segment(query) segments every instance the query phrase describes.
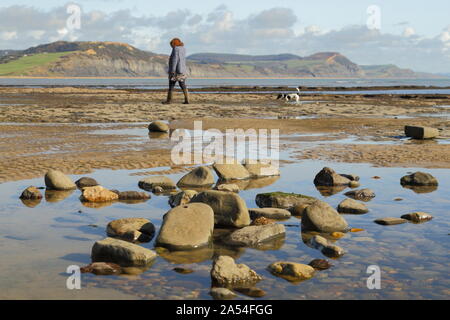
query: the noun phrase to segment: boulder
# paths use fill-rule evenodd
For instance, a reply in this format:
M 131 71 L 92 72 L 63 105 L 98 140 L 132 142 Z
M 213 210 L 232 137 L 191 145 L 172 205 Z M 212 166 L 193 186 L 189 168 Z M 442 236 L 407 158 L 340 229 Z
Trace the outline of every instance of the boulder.
M 250 174 L 246 168 L 241 164 L 237 162 L 233 159 L 220 163 L 214 163 L 213 167 L 220 179 L 223 181 L 233 180 L 248 179 L 250 178 Z
M 98 186 L 99 184 L 95 179 L 88 177 L 82 177 L 75 182 L 76 186 L 80 189 L 87 187 L 89 187 Z
M 266 295 L 266 293 L 264 290 L 254 287 L 235 287 L 237 288 L 233 288 L 233 290 L 249 297 L 256 298 L 260 298 Z
M 438 183 L 437 179 L 430 174 L 422 172 L 416 172 L 412 174 L 402 177 L 400 182 L 402 186 L 436 186 L 439 184 Z
M 315 269 L 318 270 L 326 270 L 332 267 L 333 266 L 329 261 L 322 259 L 314 259 L 307 265 L 309 265 Z
M 261 276 L 247 266 L 243 264 L 236 264 L 233 258 L 226 256 L 219 256 L 213 263 L 211 273 L 211 277 L 213 284 L 216 284 L 227 287 L 232 287 L 244 285 L 250 285 L 262 280 Z
M 197 194 L 192 198 L 190 203 L 195 203 L 199 202 L 207 204 L 214 210 L 214 220 L 216 225 L 219 225 L 239 228 L 247 226 L 250 224 L 250 216 L 245 201 L 238 195 L 234 193 L 211 190 L 209 191 L 205 191 Z
M 123 267 L 142 266 L 146 266 L 153 262 L 157 255 L 154 251 L 126 241 L 109 237 L 96 242 L 95 243 L 92 249 L 91 256 L 93 262 L 113 262 Z
M 409 213 L 401 216 L 402 219 L 405 219 L 414 223 L 421 223 L 432 220 L 433 218 L 433 216 L 427 213 L 423 212 L 412 212 L 414 213 Z
M 202 203 L 190 203 L 185 205 L 175 207 L 164 215 L 162 225 L 158 236 L 156 242 L 158 246 L 165 247 L 171 250 L 189 250 L 209 245 L 211 243 L 214 227 L 214 213 L 212 208 L 206 204 Z
M 356 214 L 364 214 L 368 212 L 369 211 L 367 207 L 362 203 L 356 201 L 352 199 L 344 199 L 338 206 L 337 210 L 339 213 Z
M 302 227 L 302 230 L 308 231 L 327 232 L 325 233 L 338 232 L 346 232 L 349 228 L 348 224 L 342 216 L 333 208 L 328 204 L 322 201 L 318 201 L 313 204 L 307 207 L 304 212 L 301 223 Z
M 272 264 L 268 266 L 268 270 L 274 275 L 285 279 L 292 282 L 297 282 L 309 279 L 313 277 L 315 273 L 315 269 L 308 265 L 293 262 L 279 261 Z
M 138 186 L 142 189 L 146 190 L 147 191 L 153 191 L 155 187 L 159 187 L 161 188 L 165 191 L 175 190 L 177 188 L 174 182 L 170 178 L 163 176 L 153 176 L 141 180 L 139 181 Z
M 125 191 L 121 192 L 116 190 L 110 190 L 113 192 L 117 194 L 119 198 L 118 199 L 122 201 L 144 200 L 147 200 L 151 198 L 150 194 L 146 193 L 147 192 L 129 191 Z
M 187 174 L 181 178 L 177 184 L 177 186 L 181 188 L 190 187 L 209 187 L 213 185 L 215 181 L 213 174 L 210 168 L 202 166 L 194 169 Z
M 160 121 L 154 121 L 149 124 L 148 129 L 151 132 L 161 132 L 165 133 L 170 131 L 169 125 L 165 123 Z
M 345 195 L 353 199 L 358 200 L 364 201 L 366 202 L 371 200 L 375 197 L 375 193 L 370 189 L 365 188 L 365 189 L 356 190 L 352 190 L 345 193 Z
M 226 288 L 221 288 L 215 287 L 210 290 L 210 294 L 213 298 L 215 300 L 230 300 L 238 296 L 232 291 Z
M 219 191 L 223 191 L 239 193 L 240 189 L 238 185 L 233 183 L 231 184 L 221 184 L 217 185 L 215 189 Z
M 359 181 L 360 179 L 360 177 L 354 174 L 338 174 L 345 178 L 349 179 L 351 181 Z
M 290 211 L 293 216 L 300 217 L 303 215 L 306 209 L 310 204 L 305 203 L 303 204 L 299 204 L 294 206 L 290 208 Z
M 49 170 L 45 175 L 45 184 L 48 189 L 55 190 L 69 190 L 76 189 L 76 186 L 71 179 L 60 171 L 56 170 Z
M 255 219 L 259 217 L 263 217 L 271 219 L 288 219 L 291 217 L 291 213 L 288 210 L 279 208 L 251 208 L 253 209 L 249 209 L 249 212 L 251 219 Z
M 343 256 L 346 252 L 340 247 L 331 243 L 325 238 L 319 235 L 316 235 L 311 238 L 310 243 L 314 248 L 319 250 L 326 256 L 332 258 L 337 258 Z
M 116 200 L 118 200 L 119 196 L 115 193 L 101 186 L 95 186 L 93 187 L 87 187 L 82 189 L 81 201 L 88 202 L 108 202 Z
M 278 176 L 280 175 L 280 171 L 278 167 L 276 167 L 269 163 L 265 163 L 260 161 L 254 160 L 245 160 L 243 164 L 249 173 L 251 178 L 259 178 L 273 176 Z
M 351 188 L 356 188 L 360 187 L 360 183 L 357 181 L 350 181 L 349 186 Z
M 392 217 L 394 218 L 388 217 L 386 218 L 380 218 L 373 221 L 376 223 L 382 225 L 393 225 L 402 224 L 407 222 L 407 220 L 402 218 L 398 218 Z
M 224 241 L 226 244 L 236 246 L 253 247 L 257 247 L 265 242 L 281 236 L 284 236 L 286 232 L 284 225 L 274 223 L 270 224 L 258 226 L 249 226 L 235 231 L 225 238 Z
M 300 204 L 311 204 L 317 201 L 317 199 L 313 197 L 306 196 L 301 194 L 290 193 L 278 192 L 272 192 L 270 193 L 263 193 L 257 195 L 255 200 L 257 205 L 261 208 L 269 207 L 274 208 L 278 208 L 287 209 Z
M 263 217 L 259 217 L 255 219 L 254 219 L 251 224 L 253 226 L 259 226 L 271 224 L 275 223 L 275 220 L 270 219 Z
M 91 263 L 90 265 L 83 267 L 80 268 L 81 273 L 92 273 L 96 275 L 118 275 L 122 273 L 122 267 L 114 263 L 98 262 L 94 262 L 96 263 Z
M 440 133 L 438 129 L 434 128 L 419 126 L 405 126 L 405 135 L 414 139 L 421 139 L 419 140 L 426 139 L 430 139 L 438 137 Z
M 149 242 L 153 237 L 155 232 L 155 228 L 153 224 L 148 220 L 144 218 L 125 218 L 116 220 L 110 222 L 107 226 L 106 232 L 109 237 L 114 237 L 119 238 L 123 240 L 134 242 L 134 241 L 143 242 Z
M 198 192 L 194 190 L 185 190 L 170 196 L 169 199 L 169 204 L 172 208 L 177 206 L 184 205 L 190 202 L 191 200 Z
M 42 194 L 41 193 L 37 188 L 33 186 L 29 186 L 29 187 L 25 189 L 22 193 L 20 197 L 20 199 L 25 200 L 38 200 L 43 198 Z
M 336 186 L 349 185 L 349 184 L 351 180 L 341 175 L 336 173 L 333 169 L 326 167 L 325 167 L 315 176 L 314 183 L 317 186 Z

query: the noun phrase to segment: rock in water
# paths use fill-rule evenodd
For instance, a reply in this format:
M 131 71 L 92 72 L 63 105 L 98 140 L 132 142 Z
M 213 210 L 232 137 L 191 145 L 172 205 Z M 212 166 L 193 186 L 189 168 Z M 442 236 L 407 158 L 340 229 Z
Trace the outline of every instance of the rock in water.
M 90 187 L 97 186 L 100 184 L 94 179 L 89 177 L 83 177 L 79 179 L 78 179 L 75 183 L 77 187 L 81 189 L 86 187 Z
M 114 263 L 96 262 L 95 263 L 91 263 L 90 265 L 83 267 L 80 268 L 81 273 L 92 273 L 96 275 L 118 275 L 122 273 L 122 268 L 118 265 Z
M 241 288 L 233 288 L 235 291 L 240 293 L 249 297 L 258 298 L 260 298 L 266 295 L 266 293 L 264 290 L 254 287 L 243 287 Z
M 171 207 L 175 207 L 180 205 L 184 205 L 190 202 L 191 200 L 198 192 L 193 190 L 186 190 L 170 196 L 169 199 L 169 204 Z
M 38 200 L 43 198 L 42 194 L 41 193 L 37 188 L 33 186 L 29 186 L 29 187 L 25 189 L 22 193 L 20 197 L 20 199 L 25 200 Z
M 212 208 L 206 204 L 202 203 L 191 203 L 182 206 L 178 206 L 172 209 L 164 215 L 160 232 L 156 240 L 157 245 L 173 250 L 186 250 L 198 248 L 209 245 L 211 243 L 214 227 L 214 213 Z
M 190 172 L 181 178 L 177 184 L 177 186 L 181 188 L 188 187 L 210 187 L 215 183 L 214 177 L 211 170 L 207 167 L 202 166 L 194 169 Z
M 414 212 L 412 213 L 406 214 L 401 216 L 402 219 L 405 219 L 410 221 L 414 223 L 421 223 L 432 220 L 433 218 L 433 216 L 427 213 L 423 212 Z
M 430 139 L 438 137 L 440 133 L 438 129 L 428 127 L 416 126 L 405 126 L 405 135 L 414 139 Z
M 352 199 L 344 199 L 338 206 L 337 210 L 339 213 L 356 214 L 364 214 L 368 212 L 369 211 L 367 207 L 362 203 L 356 201 Z
M 332 265 L 329 261 L 322 259 L 314 259 L 307 265 L 309 265 L 315 269 L 318 270 L 326 270 L 332 267 Z
M 91 256 L 93 262 L 112 262 L 124 267 L 143 266 L 147 266 L 156 258 L 157 254 L 151 250 L 147 249 L 135 244 L 122 240 L 111 238 L 106 238 L 95 243 L 92 249 Z
M 265 163 L 258 160 L 248 160 L 248 159 L 244 161 L 244 166 L 250 174 L 251 179 L 252 178 L 259 178 L 271 176 L 279 176 L 280 172 L 279 168 L 276 167 L 269 163 Z
M 292 282 L 297 282 L 309 279 L 313 277 L 315 273 L 315 269 L 308 265 L 292 262 L 279 261 L 272 264 L 268 266 L 268 270 L 274 275 L 285 279 Z
M 219 177 L 223 181 L 236 180 L 245 179 L 250 179 L 250 174 L 246 168 L 241 164 L 237 162 L 233 158 L 228 161 L 224 161 L 224 163 L 214 163 L 213 167 Z
M 287 210 L 286 209 L 274 208 L 251 208 L 253 209 L 249 209 L 249 211 L 251 219 L 255 219 L 259 217 L 263 217 L 271 219 L 288 219 L 291 217 L 291 213 Z
M 369 189 L 365 188 L 367 189 L 353 190 L 345 193 L 345 195 L 356 200 L 366 201 L 365 202 L 372 200 L 375 196 L 375 193 L 370 189 Z
M 437 179 L 430 174 L 421 172 L 416 172 L 412 174 L 405 176 L 401 178 L 401 184 L 402 186 L 406 185 L 413 186 L 435 186 L 439 185 Z
M 307 231 L 313 231 L 330 233 L 333 232 L 346 232 L 349 228 L 348 224 L 342 216 L 334 209 L 328 204 L 322 201 L 317 201 L 317 202 L 307 207 L 302 217 L 302 230 Z
M 213 284 L 217 284 L 221 286 L 232 287 L 250 285 L 262 280 L 261 276 L 247 266 L 243 264 L 236 264 L 233 258 L 229 256 L 220 256 L 214 260 L 211 272 L 211 277 Z
M 94 187 L 89 187 L 83 188 L 81 198 L 80 196 L 81 201 L 88 202 L 108 202 L 116 200 L 118 200 L 119 196 L 115 193 L 101 186 L 96 186 Z
M 334 186 L 349 185 L 349 184 L 351 180 L 343 176 L 336 173 L 333 169 L 326 167 L 324 167 L 316 176 L 314 180 L 314 184 L 317 186 Z
M 171 190 L 175 190 L 176 186 L 174 182 L 169 178 L 164 176 L 153 176 L 141 180 L 139 181 L 138 186 L 142 189 L 143 189 L 147 191 L 153 191 L 154 188 L 159 187 L 163 189 L 164 191 Z
M 153 237 L 155 232 L 155 228 L 153 224 L 148 220 L 144 218 L 124 218 L 122 219 L 115 220 L 108 223 L 106 231 L 108 236 L 120 238 L 120 239 L 133 242 L 134 241 L 145 242 L 149 242 Z
M 211 289 L 210 294 L 213 298 L 215 300 L 230 300 L 236 297 L 237 295 L 232 291 L 226 288 L 220 288 L 216 287 Z
M 50 170 L 46 173 L 45 178 L 45 183 L 47 188 L 53 190 L 69 190 L 76 189 L 76 186 L 71 179 L 60 171 L 56 170 Z
M 306 196 L 301 194 L 278 192 L 272 192 L 270 193 L 265 193 L 257 195 L 255 200 L 257 205 L 261 208 L 278 208 L 287 209 L 297 205 L 304 204 L 311 204 L 317 201 L 317 199 L 312 197 Z
M 240 189 L 238 185 L 233 183 L 234 184 L 221 184 L 217 185 L 215 189 L 219 191 L 225 191 L 239 193 Z
M 160 121 L 154 121 L 149 124 L 148 129 L 151 132 L 161 132 L 165 133 L 170 131 L 170 130 L 169 126 L 165 123 Z
M 257 247 L 265 242 L 284 235 L 286 233 L 284 225 L 274 223 L 260 226 L 250 226 L 239 229 L 233 232 L 228 236 L 224 240 L 225 243 L 231 245 L 236 246 Z
M 343 177 L 344 177 L 350 180 L 351 181 L 359 181 L 360 179 L 360 177 L 354 174 L 338 174 L 341 175 Z
M 325 238 L 321 236 L 317 235 L 315 235 L 311 240 L 310 242 L 313 247 L 319 250 L 326 256 L 332 258 L 337 258 L 343 256 L 346 252 L 340 247 L 331 243 Z
M 254 219 L 251 224 L 253 226 L 259 226 L 271 224 L 275 223 L 275 220 L 273 220 L 263 217 L 259 217 L 255 219 Z
M 147 192 L 129 191 L 125 191 L 121 192 L 116 190 L 110 190 L 113 192 L 117 194 L 119 198 L 118 199 L 122 201 L 142 201 L 147 200 L 151 198 L 150 194 L 146 193 Z
M 387 217 L 389 218 L 382 218 L 374 220 L 375 223 L 382 225 L 394 225 L 406 223 L 407 221 L 406 219 L 398 218 L 393 218 Z
M 199 193 L 192 198 L 190 203 L 194 203 L 199 202 L 207 204 L 213 209 L 215 224 L 218 225 L 241 228 L 249 225 L 251 221 L 245 201 L 238 195 L 234 193 L 211 190 L 212 191 L 206 191 Z

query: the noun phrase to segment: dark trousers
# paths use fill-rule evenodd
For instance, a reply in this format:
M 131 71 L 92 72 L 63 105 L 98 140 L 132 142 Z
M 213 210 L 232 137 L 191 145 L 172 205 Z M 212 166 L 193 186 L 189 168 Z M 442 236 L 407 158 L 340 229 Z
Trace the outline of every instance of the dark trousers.
M 173 89 L 175 86 L 177 82 L 177 81 L 175 81 L 169 80 L 169 90 L 173 90 Z M 186 85 L 185 81 L 178 81 L 178 82 L 179 85 L 182 90 L 185 90 L 186 89 Z

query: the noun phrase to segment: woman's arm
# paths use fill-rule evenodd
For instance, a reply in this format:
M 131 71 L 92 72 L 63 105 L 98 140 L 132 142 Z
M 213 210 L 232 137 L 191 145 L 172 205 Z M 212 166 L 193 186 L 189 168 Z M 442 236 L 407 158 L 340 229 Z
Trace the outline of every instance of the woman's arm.
M 169 61 L 169 68 L 168 72 L 169 74 L 174 73 L 176 73 L 177 65 L 179 61 L 179 56 L 177 48 L 174 48 L 172 51 Z

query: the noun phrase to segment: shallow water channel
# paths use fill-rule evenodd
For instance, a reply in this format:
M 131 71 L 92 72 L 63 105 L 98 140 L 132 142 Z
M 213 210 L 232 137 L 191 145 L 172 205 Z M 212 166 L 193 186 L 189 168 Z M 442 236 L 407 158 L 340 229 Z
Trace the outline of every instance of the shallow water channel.
M 208 293 L 211 285 L 209 273 L 213 257 L 220 254 L 230 255 L 240 263 L 245 263 L 264 277 L 256 286 L 266 292 L 264 299 L 448 299 L 450 295 L 450 244 L 449 240 L 450 226 L 450 171 L 442 169 L 423 169 L 439 179 L 439 187 L 426 193 L 417 193 L 400 185 L 400 178 L 409 172 L 416 172 L 418 168 L 377 168 L 364 164 L 352 164 L 310 161 L 282 164 L 281 177 L 246 183 L 248 189 L 240 192 L 249 208 L 256 207 L 255 197 L 258 193 L 276 191 L 293 192 L 314 196 L 335 206 L 345 198 L 343 190 L 331 196 L 323 196 L 313 185 L 314 175 L 326 165 L 341 173 L 352 173 L 360 176 L 361 187 L 374 189 L 376 197 L 368 203 L 369 213 L 362 215 L 344 215 L 351 228 L 361 228 L 366 231 L 347 234 L 335 243 L 346 250 L 345 256 L 332 261 L 333 268 L 315 273 L 315 278 L 295 284 L 271 275 L 266 269 L 272 262 L 283 260 L 308 264 L 314 258 L 329 259 L 303 242 L 299 218 L 293 217 L 289 220 L 280 222 L 287 225 L 285 238 L 267 245 L 264 250 L 228 247 L 216 244 L 214 249 L 161 254 L 148 270 L 130 270 L 128 275 L 112 276 L 96 276 L 92 274 L 82 274 L 81 290 L 66 289 L 67 267 L 71 265 L 83 266 L 90 263 L 90 253 L 94 242 L 106 237 L 105 228 L 111 220 L 127 217 L 146 217 L 154 223 L 158 233 L 163 214 L 170 209 L 167 196 L 153 196 L 148 202 L 130 204 L 117 202 L 100 208 L 86 207 L 79 201 L 80 191 L 54 194 L 50 193 L 39 203 L 25 205 L 19 198 L 21 191 L 31 185 L 44 187 L 44 177 L 0 184 L 0 290 L 0 299 L 211 299 Z M 143 177 L 135 175 L 145 170 L 97 170 L 90 175 L 107 188 L 123 190 L 139 190 L 137 183 Z M 396 217 L 415 211 L 424 211 L 433 215 L 434 219 L 426 223 L 383 226 L 373 223 L 377 217 Z M 381 269 L 381 290 L 369 290 L 366 285 L 367 267 L 377 264 Z M 175 267 L 189 268 L 195 271 L 189 274 L 181 274 L 174 271 Z M 184 173 L 167 175 L 177 181 Z M 154 249 L 154 240 L 141 245 Z M 238 299 L 253 299 L 239 293 Z M 72 175 L 74 181 L 82 176 Z M 382 179 L 371 179 L 377 175 Z

